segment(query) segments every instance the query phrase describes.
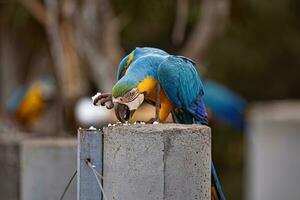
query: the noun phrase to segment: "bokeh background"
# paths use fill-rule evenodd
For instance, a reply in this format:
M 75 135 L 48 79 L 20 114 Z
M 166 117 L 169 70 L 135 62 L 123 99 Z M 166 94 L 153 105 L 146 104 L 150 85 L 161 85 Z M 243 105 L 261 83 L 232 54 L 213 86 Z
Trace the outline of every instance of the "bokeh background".
M 271 1 L 253 0 L 134 0 L 130 1 L 108 0 L 0 0 L 0 127 L 1 131 L 14 130 L 38 136 L 72 137 L 76 135 L 76 129 L 80 126 L 102 126 L 115 120 L 112 113 L 99 108 L 91 108 L 91 102 L 86 99 L 98 92 L 109 92 L 116 80 L 116 72 L 120 59 L 136 47 L 150 46 L 160 48 L 172 54 L 184 55 L 194 60 L 197 64 L 197 70 L 203 79 L 215 81 L 240 97 L 249 105 L 254 102 L 287 99 L 300 99 L 299 79 L 300 71 L 300 2 L 296 0 L 275 0 Z M 228 199 L 243 199 L 245 192 L 245 128 L 237 128 L 216 119 L 212 114 L 210 123 L 213 130 L 213 158 L 216 163 L 224 191 Z M 150 117 L 153 113 L 148 108 L 143 108 L 148 111 Z M 247 108 L 243 111 L 247 114 Z

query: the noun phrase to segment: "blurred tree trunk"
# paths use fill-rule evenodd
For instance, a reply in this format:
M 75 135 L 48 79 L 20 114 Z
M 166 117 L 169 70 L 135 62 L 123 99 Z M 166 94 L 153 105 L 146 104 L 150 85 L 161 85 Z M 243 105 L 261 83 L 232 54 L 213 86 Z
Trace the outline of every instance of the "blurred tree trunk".
M 115 16 L 109 0 L 98 0 L 80 1 L 64 0 L 60 1 L 56 0 L 44 0 L 45 3 L 43 4 L 35 0 L 19 0 L 38 22 L 44 26 L 46 30 L 58 80 L 62 91 L 62 95 L 69 99 L 80 96 L 86 88 L 86 81 L 81 77 L 84 71 L 91 71 L 90 76 L 93 81 L 99 89 L 110 90 L 114 82 L 111 78 L 115 71 L 118 63 L 124 53 L 121 45 L 119 31 L 119 18 Z M 76 9 L 76 16 L 74 12 Z
M 39 22 L 44 26 L 48 36 L 57 76 L 62 90 L 67 98 L 73 98 L 80 95 L 85 88 L 86 84 L 81 75 L 82 71 L 92 71 L 89 75 L 99 89 L 109 90 L 113 84 L 112 75 L 115 71 L 117 65 L 124 53 L 121 46 L 120 37 L 120 18 L 114 14 L 110 0 L 91 0 L 87 1 L 57 0 L 44 0 L 44 4 L 36 0 L 20 0 L 24 6 L 32 15 Z M 192 32 L 188 36 L 179 53 L 198 61 L 204 58 L 210 45 L 223 29 L 229 12 L 230 0 L 201 0 L 201 11 L 197 22 Z M 176 19 L 174 25 L 172 40 L 176 44 L 182 43 L 184 37 L 185 29 L 188 17 L 189 5 L 189 0 L 177 0 Z M 73 13 L 76 9 L 76 15 Z
M 100 5 L 99 8 L 100 21 L 101 21 L 103 33 L 103 39 L 102 41 L 105 53 L 110 61 L 116 66 L 118 64 L 124 53 L 122 47 L 121 48 L 120 33 L 120 19 L 116 16 L 114 15 L 112 7 L 110 3 L 110 0 L 99 0 Z
M 45 0 L 42 2 L 35 0 L 19 0 L 28 11 L 44 28 L 48 39 L 49 47 L 54 65 L 54 69 L 60 90 L 60 101 L 62 102 L 66 119 L 65 123 L 72 123 L 67 125 L 68 129 L 77 127 L 71 122 L 75 122 L 74 115 L 74 108 L 78 98 L 89 93 L 88 80 L 91 79 L 95 84 L 99 90 L 110 91 L 114 81 L 112 78 L 115 72 L 117 64 L 122 57 L 123 53 L 119 36 L 119 21 L 112 9 L 109 0 L 89 0 L 85 1 L 67 0 Z
M 1 107 L 3 111 L 5 108 L 5 104 L 6 104 L 8 100 L 16 89 L 21 83 L 22 77 L 19 76 L 23 73 L 20 73 L 20 65 L 18 57 L 18 54 L 16 54 L 17 50 L 17 46 L 15 43 L 15 35 L 8 30 L 8 29 L 1 28 L 0 31 L 0 78 L 1 76 L 0 81 L 1 81 L 0 86 L 0 93 L 1 91 L 0 97 Z
M 177 0 L 176 11 L 175 21 L 172 34 L 172 40 L 173 44 L 177 45 L 181 44 L 184 39 L 186 26 L 189 12 L 189 0 Z
M 181 54 L 193 59 L 196 61 L 203 60 L 210 46 L 214 40 L 223 30 L 226 23 L 227 18 L 229 14 L 230 0 L 201 0 L 201 11 L 199 16 L 198 21 L 195 26 L 194 29 L 188 38 L 181 51 Z
M 71 18 L 73 13 L 74 6 L 71 0 L 66 0 L 62 1 L 50 0 L 45 0 L 46 22 L 45 28 L 48 36 L 50 47 L 55 65 L 56 73 L 59 81 L 59 85 L 62 92 L 62 97 L 67 100 L 76 99 L 80 96 L 85 93 L 86 85 L 87 85 L 86 80 L 83 79 L 80 68 L 78 55 L 75 48 L 74 38 Z M 61 7 L 59 3 L 63 3 Z
M 78 13 L 75 18 L 76 22 L 76 37 L 77 47 L 82 59 L 88 64 L 88 68 L 91 73 L 91 78 L 99 90 L 110 91 L 114 81 L 113 79 L 117 64 L 123 53 L 120 41 L 118 24 L 114 22 L 115 18 L 112 13 L 111 7 L 107 5 L 110 1 L 106 0 L 90 0 L 88 1 L 84 1 L 81 6 L 77 9 Z

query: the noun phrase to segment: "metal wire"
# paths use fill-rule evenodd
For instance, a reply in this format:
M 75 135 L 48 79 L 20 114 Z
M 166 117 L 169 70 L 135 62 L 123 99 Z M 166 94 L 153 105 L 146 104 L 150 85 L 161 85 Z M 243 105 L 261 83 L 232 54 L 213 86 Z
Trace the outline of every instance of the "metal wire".
M 60 200 L 64 200 L 63 199 L 66 193 L 69 188 L 70 185 L 75 177 L 77 173 L 77 170 L 75 170 L 74 174 L 73 174 L 65 188 L 60 198 Z
M 102 180 L 103 178 L 103 176 L 98 173 L 94 167 L 96 166 L 92 165 L 90 161 L 87 161 L 87 164 L 91 169 L 96 179 L 100 189 L 103 195 L 104 200 L 108 200 L 105 194 L 101 183 L 98 177 L 99 176 Z

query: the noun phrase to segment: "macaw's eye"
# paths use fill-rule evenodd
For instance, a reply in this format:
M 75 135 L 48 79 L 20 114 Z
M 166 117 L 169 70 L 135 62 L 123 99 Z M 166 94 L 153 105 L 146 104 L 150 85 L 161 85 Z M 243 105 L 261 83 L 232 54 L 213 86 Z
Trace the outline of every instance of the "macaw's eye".
M 132 91 L 130 92 L 129 93 L 129 97 L 132 97 L 136 94 L 134 93 L 136 92 Z
M 129 91 L 128 94 L 127 92 L 125 96 L 124 94 L 124 98 L 127 99 L 125 100 L 129 102 L 135 99 L 138 95 L 137 90 L 133 90 Z

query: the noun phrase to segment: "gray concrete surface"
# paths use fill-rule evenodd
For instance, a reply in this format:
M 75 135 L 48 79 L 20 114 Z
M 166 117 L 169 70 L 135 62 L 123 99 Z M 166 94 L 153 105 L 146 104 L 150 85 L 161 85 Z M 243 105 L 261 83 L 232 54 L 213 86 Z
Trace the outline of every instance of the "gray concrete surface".
M 246 200 L 281 200 L 285 199 L 290 200 L 299 200 L 300 198 L 300 146 L 300 102 L 286 101 L 277 101 L 279 102 L 258 103 L 252 106 L 249 113 L 248 122 L 247 147 L 248 158 L 247 163 L 247 178 L 245 186 L 246 196 Z
M 76 169 L 76 153 L 77 147 L 75 139 L 32 139 L 21 142 L 21 200 L 50 200 L 59 199 L 66 185 Z M 64 199 L 65 200 L 72 200 L 76 199 L 76 178 L 72 183 Z
M 17 134 L 13 131 L 9 133 L 6 129 L 5 132 L 0 132 L 0 199 L 15 200 L 20 200 L 19 186 L 20 174 L 20 156 L 19 143 L 26 138 L 26 135 L 21 133 Z
M 211 178 L 210 174 L 211 154 L 211 137 L 210 128 L 203 126 L 188 125 L 168 124 L 160 125 L 137 125 L 114 127 L 104 128 L 104 190 L 109 200 L 111 199 L 122 200 L 132 200 L 136 199 L 141 200 L 199 200 L 210 200 L 210 182 Z
M 37 139 L 29 138 L 33 136 L 26 134 L 17 134 L 13 132 L 8 132 L 4 133 L 0 132 L 0 200 L 48 200 L 59 199 L 59 197 L 62 193 L 65 186 L 76 168 L 76 139 L 49 139 L 45 138 Z M 64 199 L 72 200 L 76 199 L 76 179 L 75 179 Z

